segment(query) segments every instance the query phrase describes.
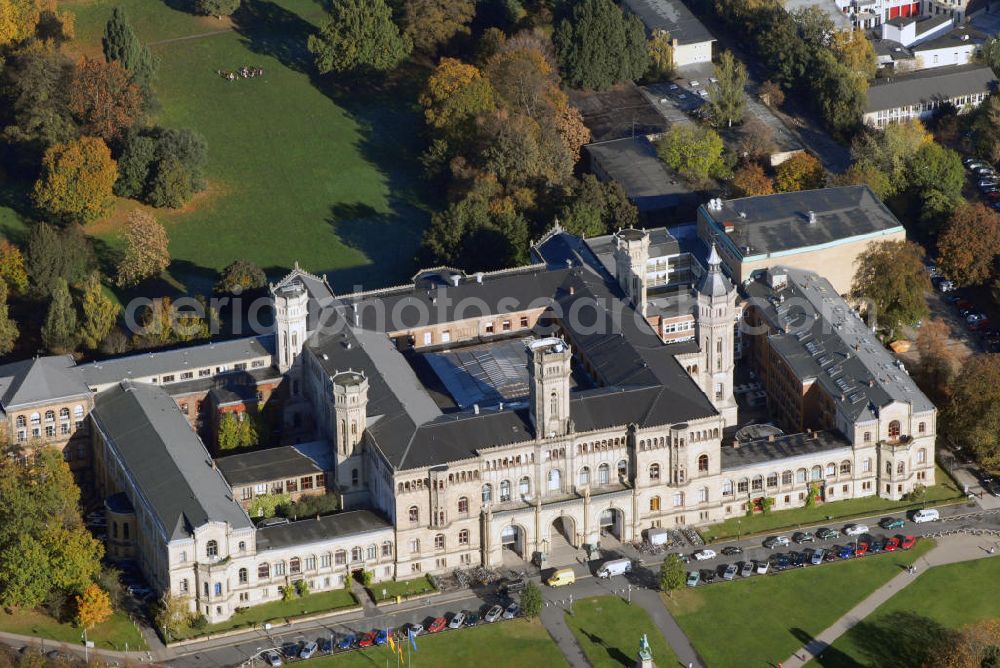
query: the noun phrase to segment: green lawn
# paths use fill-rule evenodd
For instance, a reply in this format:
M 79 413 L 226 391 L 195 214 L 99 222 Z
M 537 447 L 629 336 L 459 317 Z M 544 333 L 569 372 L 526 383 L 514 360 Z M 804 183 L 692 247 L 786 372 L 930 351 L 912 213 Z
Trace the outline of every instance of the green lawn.
M 162 0 L 81 0 L 63 3 L 77 13 L 77 36 L 70 49 L 99 53 L 102 29 L 114 5 L 124 5 L 137 32 L 162 61 L 156 85 L 160 108 L 154 122 L 171 127 L 192 127 L 205 135 L 209 144 L 208 190 L 179 212 L 156 211 L 168 226 L 173 260 L 169 274 L 188 289 L 203 290 L 213 282 L 216 272 L 237 257 L 251 258 L 273 276 L 279 276 L 297 260 L 308 270 L 330 273 L 335 289 L 346 291 L 358 283 L 375 286 L 398 283 L 413 273 L 413 256 L 428 217 L 416 157 L 421 148 L 418 137 L 421 121 L 413 109 L 421 73 L 408 71 L 383 90 L 364 92 L 312 75 L 304 42 L 324 16 L 322 4 L 313 0 L 258 0 L 244 5 L 231 21 L 192 16 L 171 8 Z M 89 225 L 88 231 L 113 248 L 119 243 L 119 225 L 134 203 L 122 203 L 110 219 Z M 234 70 L 246 64 L 264 67 L 264 77 L 230 82 L 218 77 L 217 70 Z M 0 230 L 16 229 L 9 211 L 0 211 Z
M 654 659 L 658 666 L 677 666 L 677 658 L 646 612 L 639 605 L 630 605 L 619 597 L 606 596 L 584 599 L 573 603 L 573 614 L 566 613 L 566 621 L 591 665 L 595 668 L 615 668 L 623 666 L 631 667 L 635 664 L 641 635 L 646 633 Z
M 291 618 L 356 606 L 357 602 L 352 592 L 343 589 L 331 591 L 312 593 L 303 598 L 295 598 L 286 602 L 280 600 L 247 608 L 235 614 L 227 621 L 212 625 L 200 630 L 191 629 L 185 637 L 223 632 L 239 628 L 250 628 L 271 621 L 281 621 Z
M 847 668 L 861 666 L 883 666 L 907 663 L 917 666 L 928 641 L 944 629 L 954 629 L 987 618 L 1000 617 L 1000 597 L 985 593 L 1000 580 L 1000 559 L 988 558 L 974 561 L 935 567 L 920 575 L 916 581 L 881 606 L 867 618 L 839 639 L 811 665 L 827 668 Z
M 60 623 L 46 614 L 35 611 L 20 611 L 10 614 L 0 609 L 0 631 L 23 635 L 27 635 L 70 643 L 82 643 L 82 629 L 67 623 Z M 127 643 L 129 651 L 142 650 L 146 649 L 146 645 L 139 631 L 125 614 L 119 612 L 114 614 L 110 620 L 88 631 L 88 640 L 93 641 L 96 648 L 119 651 L 123 651 Z
M 826 522 L 828 517 L 839 520 L 879 513 L 896 513 L 911 508 L 965 498 L 961 490 L 945 470 L 936 466 L 936 484 L 927 488 L 925 500 L 918 504 L 890 501 L 876 496 L 823 503 L 810 508 L 805 507 L 771 512 L 767 514 L 758 513 L 751 517 L 732 518 L 721 523 L 701 528 L 700 533 L 709 542 L 742 536 Z
M 422 577 L 408 580 L 398 581 L 386 581 L 373 584 L 368 589 L 373 598 L 377 603 L 388 599 L 394 599 L 398 596 L 408 597 L 435 591 L 436 590 L 427 577 Z
M 411 652 L 408 644 L 404 647 L 407 668 L 422 666 L 437 668 L 469 668 L 479 666 L 543 666 L 547 668 L 556 668 L 568 665 L 554 642 L 539 621 L 515 620 L 495 623 L 458 631 L 446 631 L 434 636 L 422 636 L 417 639 L 417 652 Z M 354 651 L 345 654 L 311 660 L 309 665 L 321 668 L 381 667 L 388 659 L 390 667 L 395 665 L 387 646 Z
M 932 541 L 923 540 L 912 550 L 805 568 L 768 576 L 758 576 L 675 592 L 672 599 L 665 597 L 668 607 L 711 668 L 742 668 L 746 666 L 767 666 L 783 660 L 815 635 L 826 628 L 877 588 L 902 571 L 903 567 L 934 546 Z

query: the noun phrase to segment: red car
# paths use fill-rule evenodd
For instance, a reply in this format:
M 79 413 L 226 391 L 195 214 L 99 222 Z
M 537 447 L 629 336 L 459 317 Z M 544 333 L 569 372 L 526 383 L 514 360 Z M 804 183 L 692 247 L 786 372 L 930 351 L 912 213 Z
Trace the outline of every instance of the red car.
M 428 628 L 428 633 L 435 633 L 439 632 L 444 629 L 447 623 L 445 617 L 438 617 L 432 621 Z
M 909 549 L 913 547 L 917 541 L 917 537 L 910 535 L 912 536 L 905 536 L 902 540 L 900 545 L 902 549 Z
M 887 552 L 892 552 L 896 550 L 900 546 L 900 542 L 899 538 L 895 537 L 891 537 L 886 540 L 883 550 Z
M 358 646 L 362 648 L 366 648 L 372 646 L 375 642 L 375 640 L 378 632 L 372 631 L 364 634 L 358 642 Z
M 869 544 L 864 542 L 858 542 L 855 552 L 855 556 L 858 557 L 864 556 L 867 553 L 869 548 Z

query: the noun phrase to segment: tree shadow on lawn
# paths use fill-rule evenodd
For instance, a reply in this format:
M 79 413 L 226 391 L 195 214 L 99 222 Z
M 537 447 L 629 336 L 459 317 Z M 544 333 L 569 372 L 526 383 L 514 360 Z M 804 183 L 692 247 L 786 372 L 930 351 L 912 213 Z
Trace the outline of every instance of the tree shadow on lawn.
M 909 611 L 896 611 L 872 620 L 863 620 L 848 631 L 846 636 L 868 660 L 868 664 L 880 668 L 910 668 L 917 666 L 930 665 L 935 649 L 950 641 L 954 632 L 931 619 Z M 825 668 L 858 668 L 859 664 L 856 660 L 829 646 L 821 654 L 816 663 Z M 792 629 L 793 636 L 804 635 L 811 640 L 810 636 L 799 629 Z
M 335 291 L 343 293 L 379 288 L 408 281 L 414 272 L 415 261 L 414 252 L 419 243 L 423 228 L 414 223 L 424 214 L 411 204 L 398 201 L 393 203 L 391 213 L 380 213 L 365 203 L 348 203 L 331 206 L 327 221 L 335 235 L 346 245 L 362 253 L 372 261 L 367 264 L 333 270 L 326 274 Z
M 268 0 L 255 0 L 251 2 L 243 2 L 232 16 L 233 24 L 238 34 L 242 36 L 244 45 L 253 52 L 272 57 L 294 71 L 312 75 L 314 71 L 313 60 L 307 48 L 307 40 L 316 30 L 314 25 L 292 12 Z
M 604 648 L 610 658 L 614 661 L 619 663 L 624 666 L 632 666 L 635 662 L 618 648 L 608 646 L 606 642 L 599 636 L 582 629 L 581 631 L 591 642 Z

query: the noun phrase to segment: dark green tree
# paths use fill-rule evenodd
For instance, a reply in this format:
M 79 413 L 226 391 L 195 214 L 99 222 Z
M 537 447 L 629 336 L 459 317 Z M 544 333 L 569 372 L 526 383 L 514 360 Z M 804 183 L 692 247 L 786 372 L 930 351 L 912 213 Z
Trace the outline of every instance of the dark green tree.
M 469 33 L 468 25 L 476 14 L 476 2 L 472 0 L 403 0 L 403 23 L 405 27 L 405 33 L 412 41 L 415 49 L 432 55 L 441 46 L 446 44 L 457 35 Z
M 960 154 L 935 142 L 931 142 L 920 147 L 909 164 L 908 181 L 911 190 L 920 202 L 920 221 L 926 231 L 935 234 L 951 216 L 963 200 L 962 191 L 965 181 L 965 175 Z
M 22 145 L 22 150 L 18 151 L 18 158 L 37 167 L 45 150 L 53 145 L 68 142 L 76 138 L 79 133 L 68 106 L 73 67 L 61 52 L 44 49 L 28 49 L 9 57 L 3 70 L 2 90 L 4 99 L 6 125 L 3 131 L 3 138 L 12 143 Z
M 670 553 L 662 563 L 660 569 L 660 589 L 669 595 L 684 586 L 686 576 L 684 564 L 676 553 Z
M 82 344 L 92 350 L 96 350 L 114 327 L 120 308 L 105 292 L 98 272 L 93 272 L 86 280 L 81 300 L 81 309 L 83 313 L 83 320 L 80 327 L 80 335 Z
M 869 316 L 891 336 L 900 326 L 911 324 L 926 317 L 929 311 L 924 294 L 930 290 L 929 276 L 923 266 L 924 250 L 917 244 L 910 241 L 887 241 L 870 245 L 857 259 L 857 267 L 851 291 L 852 298 L 866 302 Z
M 563 207 L 560 218 L 563 227 L 569 232 L 578 236 L 591 237 L 604 234 L 614 229 L 632 227 L 638 222 L 638 211 L 628 198 L 621 184 L 614 181 L 602 184 L 593 174 L 586 174 L 575 186 L 569 202 Z
M 136 133 L 132 133 L 126 138 L 123 152 L 118 161 L 118 169 L 119 175 L 114 187 L 115 194 L 122 197 L 144 199 L 149 184 L 151 167 L 156 162 L 158 141 L 153 137 Z
M 533 581 L 529 580 L 524 590 L 522 590 L 520 597 L 520 607 L 525 617 L 532 620 L 540 614 L 543 604 L 543 596 L 540 587 Z
M 715 65 L 715 77 L 717 81 L 709 86 L 709 96 L 712 120 L 716 126 L 730 127 L 734 124 L 741 124 L 744 117 L 746 102 L 745 86 L 748 78 L 746 66 L 735 58 L 730 51 L 726 51 L 721 54 L 719 63 Z
M 240 259 L 233 262 L 224 269 L 220 278 L 215 287 L 215 291 L 221 293 L 240 293 L 265 287 L 267 281 L 265 273 L 254 262 L 244 259 Z
M 41 297 L 47 297 L 54 290 L 56 282 L 61 279 L 70 284 L 77 284 L 84 280 L 95 267 L 96 262 L 92 244 L 78 225 L 70 225 L 62 231 L 46 223 L 38 223 L 33 226 L 27 242 L 25 262 L 34 294 Z
M 475 192 L 450 205 L 447 209 L 434 215 L 424 238 L 424 248 L 436 262 L 478 270 L 498 269 L 522 263 L 527 259 L 529 232 L 524 216 L 512 211 L 491 212 L 489 201 Z
M 151 180 L 146 201 L 156 207 L 162 207 L 179 208 L 194 194 L 189 173 L 175 156 L 167 156 L 157 162 Z
M 631 13 L 626 16 L 611 0 L 580 0 L 573 8 L 569 16 L 561 21 L 556 29 L 553 39 L 566 82 L 575 87 L 604 90 L 621 81 L 638 79 L 648 70 L 650 58 L 643 25 L 639 19 Z
M 846 66 L 839 62 L 831 51 L 824 49 L 817 56 L 813 74 L 812 89 L 816 104 L 827 126 L 836 136 L 846 138 L 853 136 L 861 123 L 861 119 L 867 100 L 867 82 L 850 71 Z
M 18 326 L 16 322 L 9 317 L 8 296 L 8 289 L 5 281 L 0 281 L 0 355 L 5 355 L 13 350 L 14 346 L 19 335 Z
M 959 374 L 952 385 L 951 398 L 942 416 L 943 425 L 954 445 L 975 453 L 981 466 L 987 470 L 995 470 L 1000 467 L 1000 354 L 980 354 L 964 360 Z
M 995 36 L 986 40 L 982 47 L 980 57 L 983 63 L 991 67 L 996 75 L 1000 76 L 1000 47 L 1000 37 Z
M 52 353 L 61 354 L 75 350 L 78 342 L 77 319 L 76 310 L 65 279 L 58 278 L 52 291 L 51 300 L 44 324 L 41 329 L 41 337 L 46 348 Z
M 131 75 L 132 79 L 140 88 L 148 101 L 151 96 L 151 88 L 158 66 L 158 61 L 148 48 L 141 43 L 127 19 L 124 8 L 116 5 L 106 25 L 102 41 L 105 58 L 108 62 L 119 61 Z
M 412 51 L 412 41 L 393 23 L 390 9 L 384 0 L 333 0 L 330 9 L 330 17 L 319 33 L 308 36 L 307 48 L 314 56 L 317 70 L 322 74 L 333 72 L 353 72 L 361 74 L 368 72 L 384 72 L 394 69 Z
M 204 15 L 219 17 L 228 16 L 234 13 L 240 5 L 241 0 L 194 0 L 194 8 L 196 13 Z

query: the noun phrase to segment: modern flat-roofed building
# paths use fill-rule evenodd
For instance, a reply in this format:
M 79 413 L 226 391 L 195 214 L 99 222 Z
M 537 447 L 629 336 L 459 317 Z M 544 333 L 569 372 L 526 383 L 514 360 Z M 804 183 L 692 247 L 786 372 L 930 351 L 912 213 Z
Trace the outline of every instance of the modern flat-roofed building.
M 880 128 L 892 123 L 915 119 L 926 119 L 931 117 L 938 108 L 947 103 L 954 106 L 960 112 L 978 107 L 989 95 L 996 85 L 997 80 L 991 68 L 985 65 L 970 64 L 964 65 L 941 67 L 875 80 L 868 89 L 866 106 L 863 116 L 863 123 Z
M 847 294 L 853 280 L 856 258 L 873 242 L 905 239 L 904 227 L 883 202 L 866 185 L 837 187 L 727 200 L 714 199 L 698 209 L 698 234 L 707 243 L 716 243 L 723 260 L 734 279 L 742 283 L 757 271 L 778 265 L 808 269 L 823 267 L 825 276 L 840 294 Z
M 623 0 L 623 4 L 641 20 L 650 34 L 665 33 L 669 34 L 672 40 L 674 49 L 674 66 L 678 68 L 693 64 L 712 62 L 712 45 L 715 39 L 705 26 L 698 20 L 682 0 Z

